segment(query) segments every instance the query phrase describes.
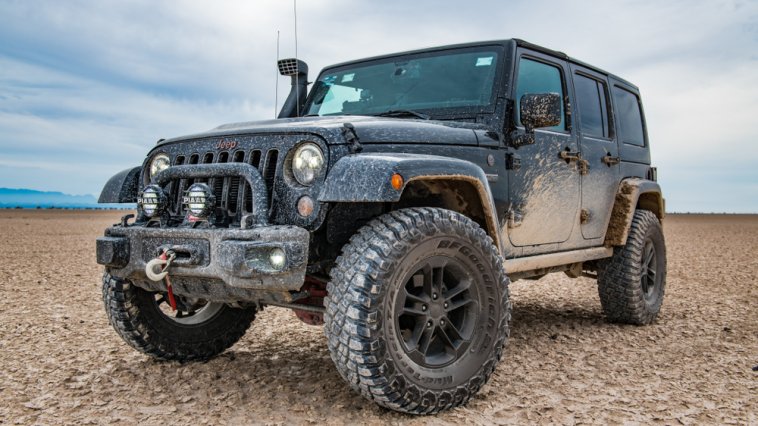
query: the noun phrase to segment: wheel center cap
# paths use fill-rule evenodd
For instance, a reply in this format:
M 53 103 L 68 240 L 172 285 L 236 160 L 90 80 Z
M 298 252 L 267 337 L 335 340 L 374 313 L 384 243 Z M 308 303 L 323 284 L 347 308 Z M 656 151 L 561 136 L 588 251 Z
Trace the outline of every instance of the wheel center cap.
M 446 315 L 445 314 L 445 310 L 442 303 L 440 302 L 433 302 L 430 306 L 430 315 L 433 319 L 438 320 Z

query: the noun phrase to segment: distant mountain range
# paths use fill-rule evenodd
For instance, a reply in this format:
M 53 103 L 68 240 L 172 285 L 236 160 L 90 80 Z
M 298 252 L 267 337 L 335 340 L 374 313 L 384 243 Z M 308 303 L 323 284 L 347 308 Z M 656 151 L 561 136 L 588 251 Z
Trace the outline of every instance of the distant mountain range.
M 136 207 L 132 204 L 98 204 L 96 198 L 91 195 L 73 195 L 57 192 L 41 191 L 26 189 L 0 188 L 0 208 L 58 208 L 81 209 L 130 209 Z

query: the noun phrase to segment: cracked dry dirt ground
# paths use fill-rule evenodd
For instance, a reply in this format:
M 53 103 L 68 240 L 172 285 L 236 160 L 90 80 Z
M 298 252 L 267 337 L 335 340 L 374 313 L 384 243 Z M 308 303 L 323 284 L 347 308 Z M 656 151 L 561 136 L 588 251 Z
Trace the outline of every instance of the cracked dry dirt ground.
M 668 424 L 717 423 L 758 424 L 758 373 L 750 370 L 758 361 L 758 216 L 668 216 L 665 227 L 669 256 L 668 288 L 662 313 L 655 325 L 643 327 L 613 325 L 604 322 L 594 283 L 587 279 L 573 280 L 559 274 L 536 282 L 521 281 L 512 285 L 514 316 L 512 336 L 504 360 L 483 390 L 467 406 L 431 417 L 411 417 L 381 409 L 348 389 L 330 362 L 321 328 L 302 324 L 287 310 L 269 309 L 262 313 L 246 336 L 228 352 L 205 364 L 156 363 L 126 346 L 107 323 L 100 296 L 100 268 L 94 263 L 94 240 L 108 224 L 114 223 L 123 212 L 59 211 L 0 211 L 0 424 L 58 423 L 193 424 L 288 423 L 448 424 L 461 423 L 615 423 L 632 422 Z

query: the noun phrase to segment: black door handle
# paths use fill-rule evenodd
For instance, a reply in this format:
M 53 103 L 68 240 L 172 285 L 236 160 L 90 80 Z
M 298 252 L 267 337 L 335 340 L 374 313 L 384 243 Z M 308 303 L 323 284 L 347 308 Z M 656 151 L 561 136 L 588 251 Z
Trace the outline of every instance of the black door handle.
M 559 157 L 562 159 L 566 160 L 567 163 L 570 163 L 572 161 L 577 161 L 581 159 L 582 158 L 581 154 L 582 153 L 577 151 L 572 153 L 568 147 L 564 150 L 559 152 Z
M 601 160 L 603 163 L 610 167 L 611 166 L 619 163 L 620 162 L 620 158 L 616 156 L 611 156 L 610 152 L 607 155 L 602 157 Z

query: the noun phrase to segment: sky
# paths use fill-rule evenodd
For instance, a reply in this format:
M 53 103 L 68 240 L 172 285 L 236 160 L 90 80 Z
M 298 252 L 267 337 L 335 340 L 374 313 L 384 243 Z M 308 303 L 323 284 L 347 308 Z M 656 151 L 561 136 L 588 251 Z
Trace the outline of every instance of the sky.
M 224 123 L 274 118 L 277 81 L 280 107 L 289 89 L 289 81 L 276 75 L 277 35 L 279 31 L 281 57 L 296 56 L 292 0 L 223 1 L 87 1 L 0 0 L 0 186 L 97 195 L 111 174 L 141 164 L 145 155 L 158 139 L 205 131 Z M 723 0 L 655 1 L 479 1 L 419 0 L 413 1 L 299 0 L 297 4 L 297 56 L 309 63 L 312 78 L 328 64 L 381 54 L 447 44 L 516 37 L 551 48 L 617 74 L 637 85 L 641 89 L 652 153 L 669 212 L 758 212 L 758 1 Z

